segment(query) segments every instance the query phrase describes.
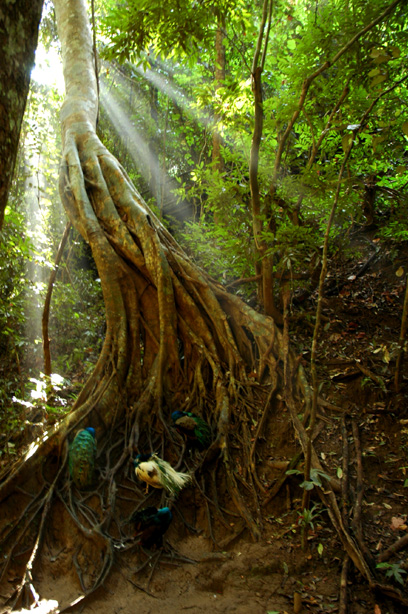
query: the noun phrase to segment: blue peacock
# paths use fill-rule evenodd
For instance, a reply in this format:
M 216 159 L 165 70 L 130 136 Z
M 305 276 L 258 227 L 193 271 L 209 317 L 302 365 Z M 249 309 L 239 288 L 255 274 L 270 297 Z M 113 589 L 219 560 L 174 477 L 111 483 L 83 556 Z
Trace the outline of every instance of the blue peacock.
M 136 537 L 139 539 L 141 546 L 150 549 L 154 546 L 161 547 L 163 543 L 163 536 L 169 527 L 172 520 L 172 513 L 169 507 L 164 507 L 158 510 L 154 505 L 135 512 L 134 512 L 130 520 L 134 525 Z
M 89 427 L 78 432 L 69 447 L 68 460 L 68 467 L 70 475 L 75 485 L 80 489 L 85 489 L 92 486 L 94 476 L 96 460 L 96 453 L 97 449 L 96 445 L 95 428 Z
M 175 495 L 190 482 L 192 478 L 189 474 L 178 472 L 172 468 L 170 464 L 152 453 L 140 454 L 134 459 L 134 465 L 136 476 L 155 488 L 162 489 L 166 489 L 171 495 Z
M 211 445 L 212 437 L 211 428 L 205 420 L 199 416 L 191 412 L 178 411 L 173 412 L 171 416 L 174 425 L 178 432 L 184 435 L 190 444 L 202 450 L 206 449 Z

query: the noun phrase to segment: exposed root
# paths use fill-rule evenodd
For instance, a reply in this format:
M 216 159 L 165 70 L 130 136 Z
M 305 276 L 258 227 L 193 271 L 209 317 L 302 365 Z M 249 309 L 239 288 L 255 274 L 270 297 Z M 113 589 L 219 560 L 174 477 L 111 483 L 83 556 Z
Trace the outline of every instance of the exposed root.
M 378 555 L 378 562 L 384 562 L 388 560 L 392 555 L 401 550 L 408 547 L 408 533 L 395 542 L 388 548 Z
M 341 573 L 340 578 L 339 604 L 339 614 L 347 614 L 348 610 L 347 581 L 348 583 L 348 572 L 350 559 L 348 555 L 346 554 L 343 560 Z

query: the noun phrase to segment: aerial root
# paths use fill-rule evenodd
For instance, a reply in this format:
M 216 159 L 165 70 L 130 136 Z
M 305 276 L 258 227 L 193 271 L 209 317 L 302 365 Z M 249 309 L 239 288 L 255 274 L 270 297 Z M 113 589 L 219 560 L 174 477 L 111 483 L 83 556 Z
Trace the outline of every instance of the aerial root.
M 161 557 L 162 553 L 160 550 L 153 558 L 153 563 L 150 563 L 151 566 L 151 570 L 147 581 L 147 585 L 146 587 L 148 591 L 152 580 L 153 576 L 153 575 Z
M 356 420 L 352 418 L 352 426 L 353 438 L 356 462 L 356 471 L 357 475 L 356 484 L 356 497 L 353 509 L 353 516 L 351 526 L 352 531 L 361 550 L 368 562 L 371 568 L 375 569 L 375 560 L 365 543 L 363 533 L 361 516 L 364 490 L 364 485 L 362 461 L 362 456 L 361 445 L 358 426 Z
M 300 462 L 303 457 L 303 451 L 299 451 L 298 453 L 294 455 L 288 464 L 288 466 L 282 470 L 281 474 L 273 485 L 271 490 L 267 491 L 266 498 L 262 501 L 262 506 L 265 507 L 273 500 L 289 477 L 287 472 L 294 469 L 298 466 Z
M 217 546 L 218 546 L 217 542 L 214 536 L 212 529 L 211 514 L 209 506 L 209 503 L 207 498 L 205 498 L 206 513 L 207 517 L 207 522 L 208 532 L 211 539 L 213 543 Z M 205 489 L 204 478 L 204 476 L 202 476 L 202 480 L 201 491 L 203 493 Z
M 266 400 L 263 407 L 261 418 L 258 423 L 257 427 L 250 450 L 250 467 L 255 481 L 259 489 L 265 494 L 266 490 L 259 480 L 256 470 L 256 466 L 255 453 L 258 440 L 262 434 L 266 424 L 269 411 L 271 404 L 273 398 L 276 393 L 277 382 L 275 382 L 271 387 Z
M 233 470 L 232 469 L 229 456 L 227 450 L 224 450 L 223 460 L 226 467 L 226 478 L 228 491 L 235 506 L 246 523 L 254 541 L 259 541 L 261 537 L 261 531 L 255 522 L 239 491 Z
M 343 560 L 341 574 L 340 578 L 339 601 L 339 614 L 347 614 L 348 610 L 348 599 L 347 590 L 348 574 L 350 558 L 347 553 Z

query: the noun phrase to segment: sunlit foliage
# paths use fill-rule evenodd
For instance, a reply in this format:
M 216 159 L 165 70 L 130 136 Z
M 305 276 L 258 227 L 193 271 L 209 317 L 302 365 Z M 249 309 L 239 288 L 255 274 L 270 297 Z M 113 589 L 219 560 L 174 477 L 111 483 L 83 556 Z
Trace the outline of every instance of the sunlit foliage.
M 359 134 L 342 185 L 334 232 L 339 234 L 352 223 L 370 224 L 381 216 L 381 226 L 389 220 L 388 235 L 392 235 L 395 222 L 404 218 L 407 203 L 403 191 L 407 178 L 406 158 L 408 125 L 402 110 L 407 105 L 406 67 L 406 15 L 401 4 L 376 26 L 371 28 L 311 83 L 304 105 L 289 135 L 285 136 L 286 127 L 299 106 L 299 98 L 304 81 L 326 62 L 331 62 L 357 33 L 372 22 L 388 5 L 384 0 L 373 2 L 335 0 L 327 3 L 275 3 L 262 79 L 264 120 L 258 177 L 264 214 L 262 236 L 274 257 L 274 265 L 278 276 L 289 269 L 307 270 L 313 254 L 318 262 L 322 232 L 331 206 L 344 153 L 366 109 L 381 92 L 402 81 L 391 93 L 379 100 Z M 260 3 L 250 6 L 238 1 L 223 5 L 215 3 L 171 2 L 159 13 L 159 5 L 141 0 L 124 3 L 111 3 L 101 29 L 106 38 L 102 50 L 105 57 L 123 64 L 134 87 L 148 87 L 151 92 L 153 124 L 148 138 L 161 162 L 162 168 L 179 179 L 178 195 L 193 203 L 197 227 L 191 221 L 182 236 L 197 257 L 221 279 L 251 276 L 254 270 L 255 251 L 250 243 L 252 219 L 248 166 L 254 119 L 251 67 L 262 8 Z M 221 87 L 215 87 L 215 32 L 222 16 L 226 56 L 226 77 Z M 223 172 L 211 164 L 212 134 L 217 129 L 223 137 Z M 367 211 L 368 193 L 372 188 L 375 193 L 373 211 Z M 277 155 L 282 138 L 286 139 L 284 153 L 277 164 Z M 134 122 L 143 122 L 144 117 L 136 112 Z M 146 73 L 128 62 L 145 65 Z M 224 256 L 215 259 L 212 250 Z M 205 21 L 200 10 L 207 11 Z

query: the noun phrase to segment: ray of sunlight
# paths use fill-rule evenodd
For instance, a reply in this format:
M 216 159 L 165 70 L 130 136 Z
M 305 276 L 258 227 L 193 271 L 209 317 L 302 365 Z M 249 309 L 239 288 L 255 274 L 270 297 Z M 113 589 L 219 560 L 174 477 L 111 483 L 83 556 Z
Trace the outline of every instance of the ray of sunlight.
M 195 101 L 179 89 L 177 89 L 162 75 L 157 72 L 153 69 L 145 69 L 141 66 L 132 65 L 133 70 L 159 90 L 166 95 L 191 118 L 199 124 L 205 127 L 213 125 L 213 118 L 195 106 Z M 110 68 L 114 73 L 114 77 L 123 88 L 129 89 L 129 85 L 126 80 L 126 77 L 111 64 Z
M 162 208 L 162 204 L 171 192 L 179 187 L 177 183 L 173 180 L 161 169 L 159 161 L 139 132 L 134 126 L 119 102 L 116 99 L 113 93 L 109 91 L 105 84 L 101 81 L 101 104 L 107 113 L 115 131 L 121 139 L 133 161 L 138 169 L 144 177 L 150 177 L 154 180 L 150 182 L 152 186 L 153 194 L 159 207 Z

